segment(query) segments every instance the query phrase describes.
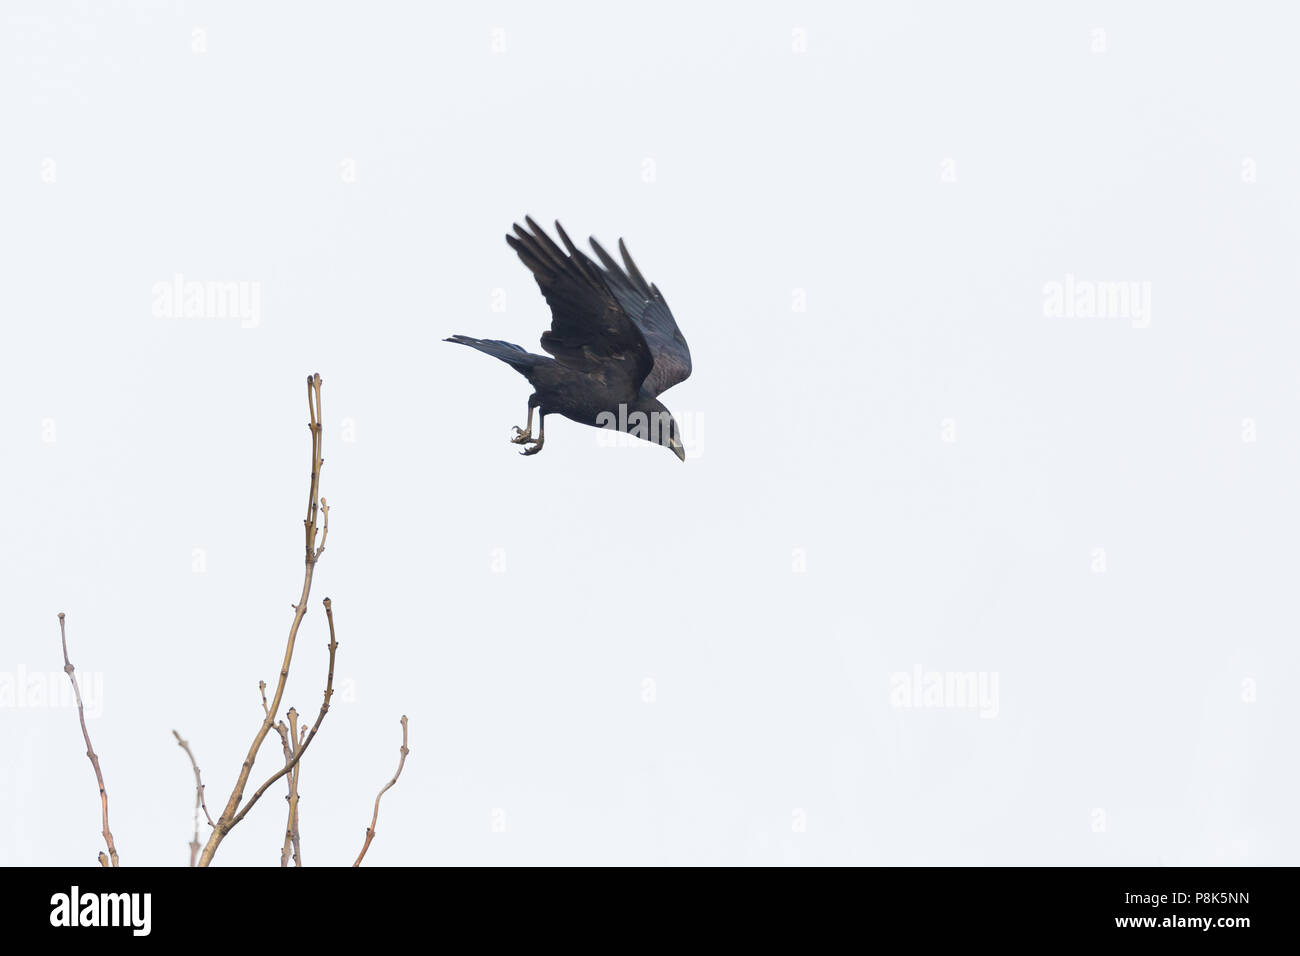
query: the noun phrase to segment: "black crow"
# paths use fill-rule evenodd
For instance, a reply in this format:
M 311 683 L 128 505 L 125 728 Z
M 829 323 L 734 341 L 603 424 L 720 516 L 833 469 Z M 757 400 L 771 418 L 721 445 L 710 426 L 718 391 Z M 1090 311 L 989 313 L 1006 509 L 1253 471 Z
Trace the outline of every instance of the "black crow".
M 530 217 L 524 217 L 531 232 L 517 225 L 506 240 L 533 274 L 553 313 L 550 329 L 541 336 L 541 345 L 550 356 L 533 354 L 513 343 L 456 335 L 444 341 L 467 345 L 504 361 L 525 376 L 536 390 L 528 399 L 528 420 L 523 430 L 516 426 L 512 443 L 532 445 L 521 453 L 532 456 L 544 447 L 544 417 L 553 412 L 583 424 L 614 428 L 668 448 L 684 462 L 685 452 L 675 420 L 658 398 L 659 394 L 691 375 L 691 360 L 688 347 L 658 287 L 645 281 L 620 238 L 619 247 L 624 266 L 620 266 L 593 238 L 589 240 L 600 264 L 576 248 L 558 222 L 555 228 L 566 249 L 561 249 Z M 539 433 L 535 439 L 531 432 L 534 408 L 539 411 Z

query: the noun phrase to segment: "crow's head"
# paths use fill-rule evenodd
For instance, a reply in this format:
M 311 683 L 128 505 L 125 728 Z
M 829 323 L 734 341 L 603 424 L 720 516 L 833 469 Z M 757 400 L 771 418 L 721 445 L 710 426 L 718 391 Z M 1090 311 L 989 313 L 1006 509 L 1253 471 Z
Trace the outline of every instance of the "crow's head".
M 659 400 L 653 399 L 638 405 L 628 417 L 627 431 L 634 436 L 669 448 L 681 461 L 685 462 L 686 454 L 679 427 L 671 413 Z

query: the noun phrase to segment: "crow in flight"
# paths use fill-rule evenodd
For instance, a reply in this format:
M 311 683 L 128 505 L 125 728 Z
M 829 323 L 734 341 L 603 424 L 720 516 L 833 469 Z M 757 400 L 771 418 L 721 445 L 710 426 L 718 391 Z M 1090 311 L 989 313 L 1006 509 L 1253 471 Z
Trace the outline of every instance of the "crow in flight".
M 566 249 L 561 249 L 530 217 L 524 217 L 531 232 L 517 225 L 506 240 L 533 274 L 552 311 L 551 327 L 540 339 L 547 356 L 533 354 L 512 343 L 457 335 L 444 340 L 470 346 L 508 363 L 528 379 L 536 391 L 529 397 L 527 425 L 522 429 L 515 425 L 512 443 L 532 445 L 521 454 L 534 455 L 543 448 L 545 415 L 555 413 L 584 424 L 614 428 L 668 448 L 684 462 L 685 452 L 675 420 L 658 398 L 663 391 L 684 380 L 692 373 L 689 349 L 658 287 L 647 283 L 620 239 L 619 248 L 624 266 L 620 266 L 593 238 L 589 240 L 600 264 L 576 248 L 558 222 L 555 227 Z M 539 433 L 534 439 L 531 431 L 534 408 L 539 411 Z

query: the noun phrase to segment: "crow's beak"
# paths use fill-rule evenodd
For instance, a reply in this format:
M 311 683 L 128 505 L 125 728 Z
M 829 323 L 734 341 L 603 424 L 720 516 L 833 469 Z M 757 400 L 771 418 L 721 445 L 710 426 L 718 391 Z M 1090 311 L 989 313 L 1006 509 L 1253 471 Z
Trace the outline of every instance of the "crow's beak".
M 686 455 L 684 447 L 680 442 L 674 442 L 669 447 L 680 460 L 684 462 L 686 459 Z

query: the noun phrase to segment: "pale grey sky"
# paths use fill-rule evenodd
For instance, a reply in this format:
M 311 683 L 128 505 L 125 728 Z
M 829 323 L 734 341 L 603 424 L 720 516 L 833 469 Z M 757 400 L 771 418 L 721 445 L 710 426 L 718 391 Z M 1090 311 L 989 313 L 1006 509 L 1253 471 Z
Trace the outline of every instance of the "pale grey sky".
M 1300 204 L 1294 13 L 1283 5 L 670 3 L 616 9 L 607 4 L 21 3 L 8 3 L 0 38 L 0 199 L 8 341 L 0 355 L 0 582 L 0 864 L 91 864 L 100 845 L 98 799 L 74 711 L 47 698 L 63 681 L 56 612 L 67 611 L 72 662 L 101 688 L 92 725 L 123 865 L 187 863 L 193 776 L 170 730 L 192 741 L 217 812 L 261 716 L 256 682 L 275 678 L 300 579 L 308 455 L 304 376 L 323 374 L 329 535 L 286 702 L 315 715 L 325 671 L 323 596 L 332 597 L 340 636 L 335 703 L 304 765 L 302 831 L 306 864 L 351 863 L 410 716 L 411 758 L 385 801 L 368 863 L 1296 864 L 1296 524 Z M 686 464 L 653 446 L 609 447 L 597 430 L 550 418 L 545 451 L 525 460 L 506 439 L 524 417 L 528 384 L 503 364 L 439 340 L 455 332 L 536 345 L 548 310 L 503 235 L 524 213 L 612 245 L 621 236 L 671 305 L 694 353 L 695 375 L 663 396 L 689 438 Z M 279 786 L 223 844 L 217 863 L 276 865 L 284 822 Z M 237 314 L 189 318 L 167 291 L 176 283 L 240 283 Z M 279 761 L 272 740 L 254 776 Z

